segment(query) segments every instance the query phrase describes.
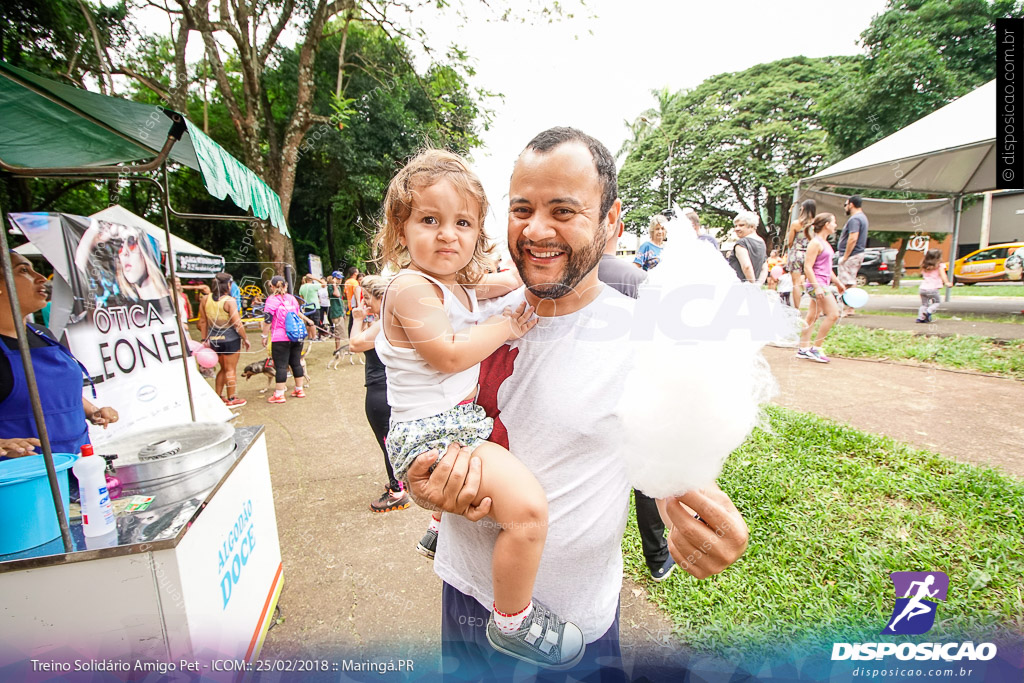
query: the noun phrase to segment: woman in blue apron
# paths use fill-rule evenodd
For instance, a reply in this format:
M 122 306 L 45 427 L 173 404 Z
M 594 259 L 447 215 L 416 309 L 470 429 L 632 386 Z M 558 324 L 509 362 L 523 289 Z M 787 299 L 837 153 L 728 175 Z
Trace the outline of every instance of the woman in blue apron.
M 29 325 L 28 330 L 29 346 L 52 453 L 78 453 L 83 444 L 89 443 L 87 419 L 95 425 L 104 427 L 118 420 L 117 412 L 111 407 L 98 408 L 82 396 L 83 376 L 88 379 L 88 373 L 67 349 L 54 340 L 45 328 Z M 18 346 L 6 284 L 0 278 L 0 459 L 15 457 L 41 452 L 26 379 Z M 36 312 L 46 304 L 46 279 L 34 270 L 26 258 L 12 252 L 11 257 L 15 283 L 22 316 Z

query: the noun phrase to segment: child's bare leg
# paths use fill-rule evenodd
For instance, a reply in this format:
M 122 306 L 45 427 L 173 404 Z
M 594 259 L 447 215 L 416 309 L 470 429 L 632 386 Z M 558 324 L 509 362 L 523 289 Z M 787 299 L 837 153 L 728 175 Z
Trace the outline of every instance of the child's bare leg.
M 484 497 L 491 497 L 492 505 L 489 515 L 501 528 L 494 547 L 492 568 L 495 609 L 506 614 L 515 614 L 530 605 L 535 580 L 547 532 L 547 504 L 545 492 L 530 471 L 506 449 L 491 443 L 484 443 L 476 449 L 473 454 L 481 458 L 481 485 L 475 505 Z

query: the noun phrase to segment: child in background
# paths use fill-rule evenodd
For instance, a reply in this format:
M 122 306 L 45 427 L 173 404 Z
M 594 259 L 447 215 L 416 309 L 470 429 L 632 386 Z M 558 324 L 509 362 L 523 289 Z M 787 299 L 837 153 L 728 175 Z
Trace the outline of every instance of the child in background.
M 386 447 L 397 478 L 404 481 L 415 458 L 434 450 L 442 454 L 453 441 L 471 449 L 481 459 L 482 479 L 474 506 L 490 497 L 490 516 L 500 529 L 495 542 L 492 567 L 493 607 L 486 629 L 487 641 L 501 653 L 548 668 L 569 669 L 581 660 L 585 647 L 581 630 L 531 597 L 547 532 L 547 495 L 531 472 L 504 448 L 486 441 L 494 423 L 476 403 L 480 362 L 508 341 L 520 338 L 538 322 L 525 301 L 514 311 L 488 317 L 481 314 L 476 299 L 505 294 L 521 285 L 514 271 L 484 276 L 491 249 L 482 228 L 488 206 L 482 184 L 460 156 L 439 150 L 426 150 L 411 160 L 391 181 L 385 200 L 384 223 L 375 240 L 384 266 L 402 268 L 387 287 L 381 311 L 382 331 L 376 341 L 376 352 L 387 368 L 387 393 L 392 412 Z M 438 520 L 436 516 L 421 546 L 433 556 Z
M 921 268 L 923 278 L 920 286 L 919 293 L 921 301 L 917 323 L 932 323 L 932 314 L 938 309 L 940 303 L 939 290 L 940 286 L 951 287 L 946 271 L 946 266 L 940 262 L 942 254 L 939 249 L 929 249 L 926 253 Z
M 783 273 L 777 281 L 776 290 L 781 300 L 787 305 L 792 306 L 793 279 L 791 274 L 785 265 L 782 265 Z

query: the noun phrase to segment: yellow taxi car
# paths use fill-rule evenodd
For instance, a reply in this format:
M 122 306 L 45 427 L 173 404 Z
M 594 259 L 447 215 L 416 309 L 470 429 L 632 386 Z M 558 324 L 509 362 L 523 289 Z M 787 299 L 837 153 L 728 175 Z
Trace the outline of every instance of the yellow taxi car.
M 989 246 L 975 251 L 955 261 L 953 271 L 956 281 L 971 284 L 979 282 L 988 282 L 1003 281 L 1008 280 L 1004 266 L 1005 261 L 1008 257 L 1019 249 L 1024 248 L 1024 242 L 1015 242 Z

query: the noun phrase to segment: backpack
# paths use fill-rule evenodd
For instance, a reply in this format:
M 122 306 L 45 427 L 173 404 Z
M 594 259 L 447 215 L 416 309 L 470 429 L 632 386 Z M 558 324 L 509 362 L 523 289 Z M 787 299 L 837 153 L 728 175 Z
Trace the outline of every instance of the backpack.
M 285 323 L 285 332 L 289 340 L 294 342 L 299 341 L 303 341 L 308 335 L 306 327 L 303 321 L 295 311 L 290 311 L 286 314 Z

